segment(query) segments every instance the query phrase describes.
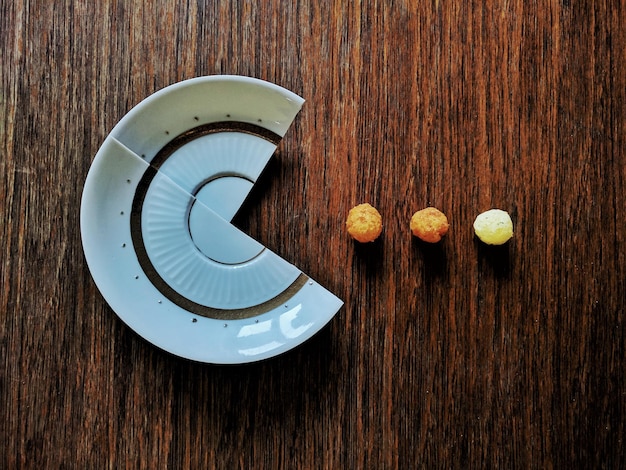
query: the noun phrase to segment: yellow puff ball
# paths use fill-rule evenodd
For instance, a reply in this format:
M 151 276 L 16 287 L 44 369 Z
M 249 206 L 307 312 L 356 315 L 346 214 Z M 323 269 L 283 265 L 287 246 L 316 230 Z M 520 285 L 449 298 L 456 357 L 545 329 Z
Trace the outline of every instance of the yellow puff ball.
M 382 218 L 379 212 L 368 203 L 363 203 L 352 208 L 349 212 L 346 222 L 346 226 L 349 234 L 356 240 L 363 243 L 373 241 L 382 233 Z
M 502 245 L 511 239 L 513 235 L 513 224 L 509 214 L 505 211 L 498 209 L 492 209 L 478 215 L 475 220 L 473 225 L 475 233 L 480 240 L 485 243 L 491 245 Z
M 449 226 L 447 217 L 440 211 L 433 207 L 429 207 L 416 212 L 412 217 L 410 221 L 410 227 L 413 235 L 428 243 L 438 243 L 444 235 L 448 232 Z

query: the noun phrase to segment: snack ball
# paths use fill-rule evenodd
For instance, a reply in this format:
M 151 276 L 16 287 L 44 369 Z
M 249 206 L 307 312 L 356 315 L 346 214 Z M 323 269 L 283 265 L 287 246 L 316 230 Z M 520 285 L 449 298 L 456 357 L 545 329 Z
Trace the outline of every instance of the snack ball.
M 379 212 L 367 202 L 354 207 L 349 211 L 346 222 L 346 226 L 349 234 L 356 240 L 363 243 L 368 242 L 372 242 L 382 233 L 382 218 Z
M 412 217 L 410 221 L 410 227 L 413 235 L 428 243 L 438 243 L 444 235 L 448 232 L 449 226 L 448 220 L 445 214 L 433 207 L 429 207 L 416 212 Z
M 490 245 L 502 245 L 511 239 L 513 235 L 513 224 L 510 215 L 505 211 L 498 209 L 492 209 L 478 215 L 475 220 L 473 225 L 476 236 L 483 242 Z

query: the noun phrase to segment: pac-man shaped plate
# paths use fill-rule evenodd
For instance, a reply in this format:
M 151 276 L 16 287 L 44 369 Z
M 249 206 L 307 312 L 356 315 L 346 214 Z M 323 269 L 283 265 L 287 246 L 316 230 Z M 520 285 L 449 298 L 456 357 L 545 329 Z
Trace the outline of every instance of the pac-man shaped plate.
M 96 285 L 109 305 L 129 327 L 153 344 L 177 356 L 208 363 L 231 364 L 257 361 L 283 353 L 304 342 L 326 325 L 341 307 L 343 302 L 296 267 L 230 224 L 305 101 L 301 97 L 279 86 L 261 80 L 239 76 L 209 76 L 187 80 L 162 89 L 135 106 L 111 131 L 96 155 L 85 182 L 81 206 L 81 233 L 86 260 Z

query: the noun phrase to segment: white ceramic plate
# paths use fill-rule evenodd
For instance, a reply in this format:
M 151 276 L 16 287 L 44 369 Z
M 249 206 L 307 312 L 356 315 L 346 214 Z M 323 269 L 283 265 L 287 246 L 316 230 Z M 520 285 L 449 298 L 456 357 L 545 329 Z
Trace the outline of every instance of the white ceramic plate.
M 244 363 L 265 359 L 292 349 L 320 330 L 342 306 L 342 301 L 285 260 L 229 223 L 244 201 L 304 102 L 300 97 L 279 86 L 253 78 L 237 76 L 209 76 L 188 80 L 166 87 L 138 104 L 115 126 L 96 155 L 86 180 L 81 203 L 81 231 L 84 251 L 93 279 L 109 305 L 126 324 L 153 344 L 173 354 L 196 361 L 224 364 Z

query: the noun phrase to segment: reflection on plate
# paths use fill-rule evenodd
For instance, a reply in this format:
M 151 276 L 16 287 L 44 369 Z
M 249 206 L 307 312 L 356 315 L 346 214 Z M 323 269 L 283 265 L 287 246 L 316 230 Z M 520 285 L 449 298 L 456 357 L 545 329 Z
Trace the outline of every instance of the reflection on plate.
M 295 347 L 316 333 L 336 314 L 343 302 L 289 263 L 229 223 L 249 193 L 303 104 L 302 98 L 274 84 L 243 76 L 209 76 L 184 81 L 160 90 L 137 105 L 112 130 L 95 157 L 85 183 L 81 207 L 81 231 L 86 259 L 99 290 L 118 316 L 142 337 L 170 353 L 197 361 L 222 364 L 250 362 L 269 358 Z

